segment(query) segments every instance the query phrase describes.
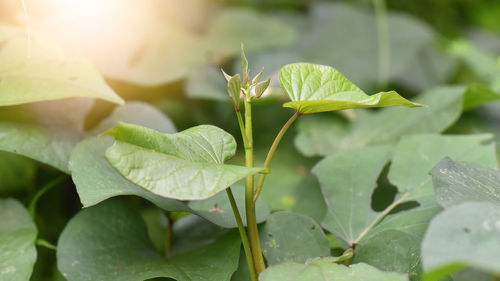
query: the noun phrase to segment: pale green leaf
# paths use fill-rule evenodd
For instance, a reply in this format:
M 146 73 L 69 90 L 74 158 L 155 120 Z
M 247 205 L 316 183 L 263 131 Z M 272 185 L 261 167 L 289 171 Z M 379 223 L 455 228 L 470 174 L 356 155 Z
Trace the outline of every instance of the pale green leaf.
M 111 200 L 84 210 L 78 214 L 68 223 L 59 240 L 57 252 L 58 268 L 69 281 L 92 280 L 121 281 L 131 281 L 144 280 L 159 277 L 168 277 L 180 281 L 229 281 L 238 264 L 240 242 L 236 235 L 230 234 L 207 246 L 167 259 L 162 257 L 156 253 L 150 240 L 144 223 L 139 215 L 130 207 L 115 200 Z
M 221 129 L 214 126 L 204 125 L 191 128 L 176 134 L 163 134 L 154 130 L 130 124 L 121 123 L 106 134 L 114 136 L 117 141 L 106 153 L 106 157 L 113 167 L 119 171 L 124 177 L 155 194 L 168 198 L 183 200 L 199 200 L 208 198 L 214 195 L 247 176 L 254 174 L 262 170 L 261 168 L 247 168 L 242 166 L 224 165 L 223 162 L 234 155 L 236 148 L 236 143 L 233 137 Z
M 5 25 L 0 25 L 0 82 L 0 106 L 21 104 L 40 101 L 55 100 L 75 97 L 98 98 L 120 104 L 124 102 L 106 83 L 101 75 L 90 63 L 83 59 L 75 56 L 69 55 L 54 43 L 37 35 L 32 36 L 29 52 L 24 29 L 17 28 Z
M 469 202 L 451 207 L 438 215 L 433 219 L 426 234 L 422 244 L 422 256 L 424 269 L 428 272 L 424 280 L 429 281 L 438 280 L 445 275 L 460 269 L 460 265 L 465 266 L 470 266 L 490 272 L 500 274 L 500 205 L 486 202 Z
M 71 153 L 76 143 L 84 137 L 83 125 L 86 117 L 93 105 L 93 100 L 80 98 L 81 99 L 69 99 L 32 103 L 20 106 L 4 108 L 4 112 L 11 112 L 14 120 L 0 122 L 0 150 L 6 151 L 22 155 L 52 166 L 64 172 L 69 173 L 68 161 Z M 28 115 L 27 120 L 23 120 L 21 116 L 18 121 L 14 118 L 23 114 Z
M 290 262 L 277 265 L 266 269 L 259 277 L 259 281 L 274 281 L 278 280 L 297 281 L 327 281 L 331 280 L 340 281 L 358 281 L 362 280 L 379 281 L 407 281 L 408 277 L 402 274 L 391 272 L 383 272 L 369 265 L 361 263 L 359 264 L 355 264 L 349 267 L 333 263 L 330 258 L 312 260 L 306 264 L 292 263 Z
M 328 209 L 326 216 L 322 222 L 323 227 L 348 243 L 353 244 L 377 218 L 381 215 L 371 209 L 371 198 L 378 176 L 389 159 L 390 153 L 390 146 L 382 146 L 380 147 L 369 147 L 342 152 L 327 157 L 321 161 L 313 168 L 313 172 L 318 178 L 320 182 L 323 194 L 327 203 Z
M 431 171 L 433 184 L 438 203 L 445 208 L 460 204 L 461 203 L 470 201 L 495 203 L 500 205 L 500 173 L 496 170 L 473 163 L 467 163 L 454 161 L 447 157 L 440 161 Z
M 302 263 L 312 258 L 330 256 L 329 242 L 321 228 L 312 218 L 302 215 L 289 212 L 277 212 L 268 217 L 265 224 L 259 230 L 263 255 L 270 266 L 284 262 L 295 262 Z
M 35 241 L 37 236 L 37 229 L 28 212 L 21 203 L 13 199 L 0 199 L 0 280 L 5 281 L 29 281 L 37 256 L 35 245 Z
M 319 112 L 358 108 L 381 107 L 401 105 L 411 107 L 417 107 L 422 105 L 410 102 L 402 97 L 394 91 L 388 92 L 384 92 L 369 96 L 347 79 L 337 70 L 329 66 L 304 63 L 288 64 L 282 68 L 279 75 L 280 82 L 283 89 L 292 101 L 283 105 L 287 107 L 293 108 L 300 113 L 315 113 Z

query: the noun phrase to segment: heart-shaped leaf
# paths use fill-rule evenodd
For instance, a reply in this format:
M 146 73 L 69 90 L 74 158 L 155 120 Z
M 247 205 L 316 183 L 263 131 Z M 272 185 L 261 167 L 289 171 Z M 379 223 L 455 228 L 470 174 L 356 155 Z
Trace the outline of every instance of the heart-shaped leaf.
M 13 105 L 39 101 L 52 100 L 75 97 L 98 98 L 120 104 L 124 102 L 106 83 L 100 73 L 87 61 L 81 58 L 69 55 L 64 52 L 55 44 L 39 36 L 33 36 L 29 51 L 24 29 L 1 25 L 0 30 L 0 81 L 0 106 Z
M 35 225 L 31 219 L 27 210 L 17 201 L 13 199 L 0 199 L 0 280 L 9 281 L 29 281 L 37 255 L 35 246 L 35 242 L 37 234 L 37 230 Z
M 400 105 L 410 107 L 418 107 L 422 105 L 408 101 L 394 91 L 384 92 L 369 96 L 360 89 L 345 77 L 337 70 L 328 66 L 305 63 L 297 63 L 284 66 L 280 71 L 279 78 L 282 87 L 292 101 L 283 105 L 286 107 L 294 108 L 297 112 L 305 114 L 346 109 L 363 108 L 395 106 Z
M 176 134 L 163 134 L 154 130 L 130 124 L 122 123 L 106 133 L 115 137 L 117 141 L 106 153 L 106 157 L 112 166 L 126 178 L 140 186 L 158 195 L 168 198 L 183 200 L 201 200 L 212 196 L 245 177 L 256 173 L 262 170 L 261 168 L 247 168 L 242 166 L 224 165 L 224 161 L 233 156 L 236 148 L 236 142 L 231 135 L 219 128 L 208 125 L 197 126 Z

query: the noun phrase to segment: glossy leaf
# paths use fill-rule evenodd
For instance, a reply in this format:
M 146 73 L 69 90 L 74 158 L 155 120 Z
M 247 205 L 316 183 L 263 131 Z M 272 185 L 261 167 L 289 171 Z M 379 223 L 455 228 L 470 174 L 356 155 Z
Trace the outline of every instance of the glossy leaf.
M 67 54 L 55 44 L 37 35 L 33 36 L 29 49 L 26 41 L 25 30 L 5 25 L 0 25 L 0 66 L 0 81 L 0 106 L 21 104 L 40 101 L 54 100 L 75 97 L 98 98 L 120 104 L 124 102 L 106 83 L 98 71 L 87 61 L 81 58 Z
M 13 199 L 0 199 L 0 231 L 0 280 L 7 281 L 29 281 L 36 260 L 37 254 L 35 246 L 35 242 L 37 235 L 37 229 L 28 212 L 21 203 Z
M 493 273 L 500 274 L 500 205 L 486 202 L 468 202 L 448 208 L 435 217 L 431 223 L 422 244 L 422 256 L 424 268 L 428 271 L 424 280 L 428 281 L 435 280 L 439 280 L 443 277 L 466 266 L 472 266 Z
M 284 104 L 284 107 L 294 108 L 298 113 L 313 113 L 346 109 L 376 107 L 382 107 L 400 105 L 411 107 L 417 107 L 422 105 L 410 102 L 402 97 L 394 91 L 388 92 L 384 92 L 369 96 L 347 79 L 337 70 L 328 66 L 303 63 L 297 63 L 284 66 L 281 70 L 279 76 L 281 86 L 292 102 Z
M 348 243 L 353 244 L 377 218 L 381 215 L 371 209 L 371 198 L 378 176 L 389 159 L 390 153 L 390 146 L 384 146 L 382 147 L 369 147 L 347 151 L 332 155 L 319 162 L 313 169 L 313 173 L 317 176 L 320 182 L 323 194 L 327 203 L 328 209 L 326 216 L 322 222 L 323 227 Z
M 106 133 L 115 137 L 118 142 L 106 151 L 106 157 L 113 167 L 119 171 L 124 177 L 155 194 L 168 198 L 183 200 L 199 200 L 208 198 L 214 195 L 247 176 L 254 174 L 262 170 L 261 168 L 247 168 L 242 166 L 224 165 L 223 162 L 234 155 L 237 144 L 231 135 L 216 127 L 205 125 L 194 127 L 179 133 L 170 135 L 162 133 L 143 127 L 122 123 Z
M 278 264 L 284 262 L 294 262 L 303 263 L 310 259 L 318 257 L 325 257 L 330 255 L 329 242 L 321 228 L 312 218 L 302 215 L 289 212 L 277 212 L 268 217 L 265 224 L 260 229 L 260 239 L 263 253 L 268 265 Z
M 90 279 L 94 280 L 121 281 L 132 281 L 149 279 L 159 277 L 168 277 L 180 281 L 229 281 L 232 274 L 237 268 L 239 254 L 240 242 L 235 234 L 230 234 L 207 246 L 167 259 L 162 257 L 156 253 L 150 240 L 144 223 L 139 215 L 126 205 L 118 201 L 112 200 L 84 210 L 79 213 L 68 223 L 59 240 L 57 252 L 58 268 L 69 281 Z
M 259 281 L 273 281 L 278 280 L 301 281 L 317 281 L 321 280 L 356 281 L 362 280 L 379 281 L 407 281 L 408 277 L 402 274 L 391 272 L 384 272 L 366 264 L 355 264 L 349 267 L 333 263 L 330 258 L 312 260 L 306 264 L 292 263 L 285 263 L 274 266 L 267 269 L 259 276 Z
M 457 162 L 447 157 L 440 161 L 431 171 L 433 184 L 437 200 L 440 205 L 446 208 L 465 202 L 471 201 L 496 203 L 500 205 L 500 173 L 496 170 L 473 163 Z

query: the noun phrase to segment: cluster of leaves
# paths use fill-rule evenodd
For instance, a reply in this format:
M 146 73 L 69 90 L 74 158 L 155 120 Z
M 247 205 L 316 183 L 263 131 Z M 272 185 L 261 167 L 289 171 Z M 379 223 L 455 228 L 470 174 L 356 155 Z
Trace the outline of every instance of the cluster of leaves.
M 390 61 L 386 82 L 374 70 L 378 68 L 376 19 L 370 10 L 346 4 L 312 3 L 307 14 L 261 14 L 249 8 L 221 8 L 204 31 L 194 32 L 205 22 L 171 25 L 156 17 L 149 24 L 165 27 L 161 34 L 146 34 L 129 45 L 103 45 L 102 56 L 89 55 L 96 50 L 73 46 L 92 61 L 71 54 L 58 45 L 72 45 L 53 34 L 55 42 L 35 33 L 27 44 L 24 28 L 0 24 L 0 222 L 0 280 L 144 280 L 164 277 L 179 280 L 248 280 L 249 275 L 230 201 L 221 191 L 230 186 L 244 223 L 246 222 L 244 189 L 240 180 L 266 169 L 242 167 L 234 136 L 213 125 L 201 125 L 177 132 L 176 126 L 158 107 L 176 101 L 168 96 L 153 105 L 138 101 L 123 101 L 102 77 L 151 88 L 182 79 L 187 97 L 217 101 L 201 107 L 203 123 L 214 123 L 235 132 L 220 106 L 229 107 L 226 87 L 217 66 L 238 67 L 232 59 L 244 41 L 253 65 L 277 73 L 254 90 L 259 97 L 267 87 L 280 85 L 290 101 L 283 105 L 300 113 L 294 143 L 284 141 L 270 167 L 270 172 L 255 208 L 262 250 L 268 267 L 259 277 L 259 281 L 290 280 L 408 280 L 490 280 L 500 275 L 500 175 L 494 134 L 498 134 L 498 104 L 490 103 L 500 99 L 498 54 L 500 43 L 488 51 L 479 49 L 472 41 L 461 40 L 442 47 L 446 53 L 435 48 L 438 36 L 430 27 L 405 14 L 388 13 Z M 262 166 L 269 134 L 274 134 L 283 118 L 276 108 L 285 96 L 273 87 L 270 96 L 257 100 L 254 113 L 256 132 L 256 167 Z M 411 103 L 393 91 L 367 96 L 361 89 L 373 89 L 387 82 L 419 95 Z M 228 80 L 233 105 L 240 106 L 241 75 Z M 460 79 L 477 82 L 472 84 L 436 86 L 447 81 L 455 69 L 466 69 Z M 422 104 L 426 107 L 328 112 L 346 109 L 397 105 L 416 106 Z M 104 104 L 96 99 L 118 104 L 107 116 L 97 110 Z M 110 64 L 106 56 L 117 48 L 120 64 Z M 47 252 L 46 248 L 56 249 L 57 270 L 53 269 L 54 252 Z M 335 26 L 349 26 L 355 36 L 346 36 L 344 29 Z M 180 108 L 187 111 L 194 104 L 181 101 Z M 323 64 L 296 64 L 284 65 L 297 60 Z M 323 65 L 333 65 L 353 81 L 355 85 L 335 69 Z M 188 127 L 186 123 L 176 122 L 177 127 Z M 188 124 L 199 121 L 193 115 Z

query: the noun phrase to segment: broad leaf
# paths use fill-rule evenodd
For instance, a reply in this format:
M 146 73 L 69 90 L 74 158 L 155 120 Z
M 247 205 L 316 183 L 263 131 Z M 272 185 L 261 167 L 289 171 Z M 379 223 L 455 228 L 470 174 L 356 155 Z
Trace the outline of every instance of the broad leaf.
M 274 266 L 267 269 L 259 276 L 259 281 L 273 281 L 277 280 L 298 281 L 326 281 L 330 280 L 347 281 L 358 281 L 362 280 L 379 281 L 407 281 L 408 277 L 402 274 L 391 272 L 384 272 L 366 264 L 355 264 L 349 267 L 333 263 L 330 258 L 326 258 L 322 259 L 317 259 L 305 264 L 291 263 L 285 263 Z
M 496 170 L 478 165 L 479 164 L 471 163 L 456 162 L 449 158 L 445 158 L 436 165 L 431 171 L 433 183 L 437 201 L 442 207 L 447 208 L 465 202 L 471 201 L 482 202 L 490 202 L 500 205 L 500 173 Z
M 469 103 L 464 101 L 478 101 L 483 94 L 481 87 L 444 86 L 432 89 L 420 95 L 415 101 L 427 105 L 426 107 L 409 110 L 404 108 L 388 108 L 375 112 L 355 111 L 352 120 L 344 121 L 334 116 L 305 116 L 303 120 L 299 120 L 298 127 L 299 133 L 295 141 L 297 147 L 305 156 L 327 155 L 340 150 L 374 144 L 391 144 L 397 142 L 401 136 L 426 133 L 438 133 L 443 131 L 455 122 L 460 116 L 463 109 L 481 105 L 477 103 Z
M 303 215 L 286 212 L 278 212 L 271 215 L 260 229 L 260 239 L 263 253 L 268 265 L 272 265 L 284 262 L 295 262 L 302 263 L 312 258 L 330 256 L 329 242 L 319 225 L 311 218 Z
M 86 60 L 67 54 L 55 44 L 37 35 L 33 36 L 28 50 L 28 45 L 26 41 L 25 30 L 4 25 L 0 25 L 0 81 L 0 106 L 21 104 L 40 101 L 53 100 L 76 97 L 99 98 L 116 103 L 125 103 L 105 82 L 99 72 Z
M 428 271 L 424 280 L 428 281 L 439 280 L 443 277 L 466 266 L 472 266 L 493 273 L 500 274 L 500 205 L 486 202 L 467 202 L 447 209 L 435 217 L 431 223 L 422 244 L 422 251 L 423 265 L 426 271 Z
M 279 77 L 282 88 L 292 101 L 283 105 L 294 109 L 300 113 L 313 113 L 346 109 L 376 107 L 382 107 L 400 105 L 411 107 L 417 107 L 422 105 L 411 102 L 398 95 L 395 91 L 379 93 L 371 96 L 366 95 L 365 93 L 346 78 L 337 70 L 328 66 L 303 63 L 297 63 L 284 66 L 280 72 Z
M 494 143 L 488 142 L 492 136 L 485 135 L 446 136 L 432 135 L 416 135 L 403 138 L 397 145 L 389 172 L 388 177 L 392 184 L 396 185 L 399 191 L 393 206 L 388 208 L 386 212 L 397 206 L 411 208 L 412 204 L 415 208 L 385 216 L 382 222 L 367 231 L 363 237 L 359 240 L 354 257 L 354 262 L 367 262 L 382 269 L 409 273 L 412 280 L 419 280 L 422 273 L 420 262 L 420 242 L 430 221 L 441 209 L 435 200 L 431 182 L 431 177 L 428 173 L 439 160 L 448 155 L 466 161 L 472 161 L 493 167 L 497 166 Z
M 35 245 L 35 241 L 37 236 L 37 229 L 28 212 L 21 203 L 13 199 L 0 199 L 0 231 L 0 280 L 7 281 L 29 281 L 37 256 Z
M 389 145 L 379 147 L 369 147 L 342 152 L 330 156 L 321 161 L 313 168 L 313 172 L 318 178 L 320 182 L 323 194 L 327 203 L 328 209 L 326 216 L 322 222 L 322 226 L 329 231 L 335 234 L 351 245 L 358 239 L 371 224 L 375 222 L 380 215 L 371 209 L 371 198 L 378 176 L 389 159 L 390 149 Z
M 21 156 L 5 152 L 0 152 L 0 195 L 4 196 L 11 193 L 15 194 L 21 191 L 26 191 L 30 187 L 34 187 L 36 169 L 34 161 Z
M 122 123 L 106 133 L 113 136 L 117 141 L 106 153 L 106 157 L 113 167 L 119 171 L 124 177 L 155 194 L 168 198 L 184 200 L 198 200 L 205 199 L 214 195 L 247 176 L 254 174 L 262 170 L 261 168 L 247 168 L 242 166 L 224 165 L 223 162 L 234 155 L 236 147 L 236 143 L 233 137 L 221 129 L 207 125 L 197 126 L 176 134 L 162 134 L 156 131 L 143 127 Z
M 148 236 L 145 225 L 140 216 L 129 207 L 116 200 L 111 200 L 90 208 L 85 209 L 78 214 L 68 223 L 59 240 L 57 252 L 58 268 L 69 281 L 84 280 L 130 281 L 143 280 L 159 277 L 168 277 L 180 281 L 229 281 L 232 274 L 236 269 L 238 262 L 240 243 L 239 239 L 233 234 L 227 235 L 210 245 L 167 259 L 162 257 L 156 253 Z
M 93 100 L 80 98 L 82 99 L 68 99 L 33 103 L 20 106 L 3 108 L 3 112 L 11 113 L 12 120 L 0 121 L 0 150 L 7 151 L 25 156 L 49 165 L 58 169 L 64 172 L 69 173 L 68 161 L 71 153 L 76 143 L 82 139 L 84 135 L 84 124 L 85 118 L 93 105 Z

